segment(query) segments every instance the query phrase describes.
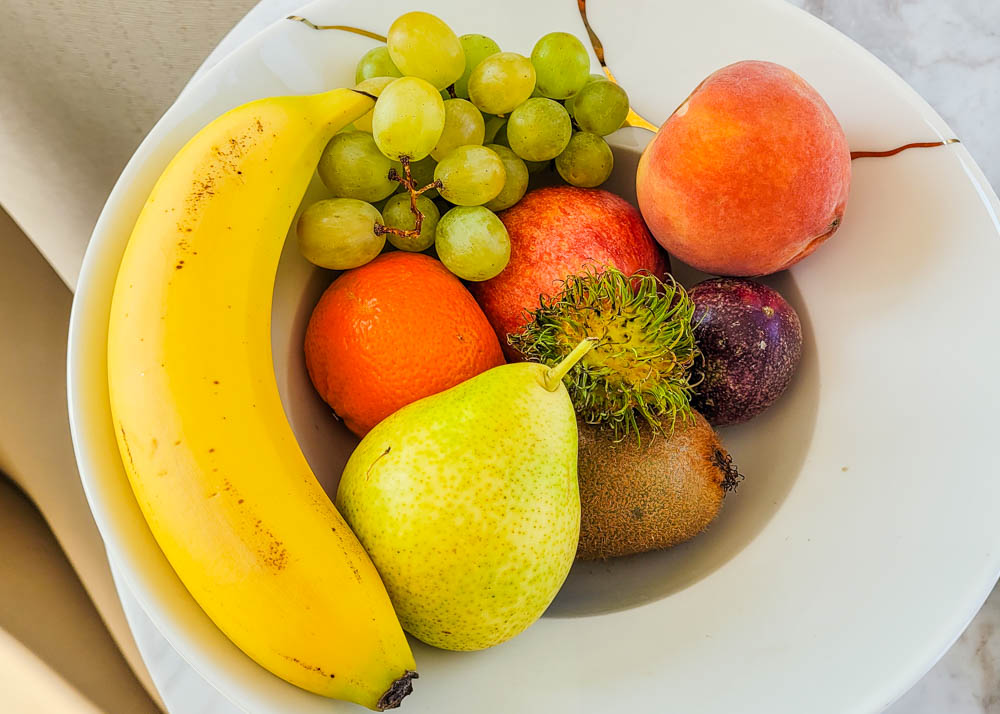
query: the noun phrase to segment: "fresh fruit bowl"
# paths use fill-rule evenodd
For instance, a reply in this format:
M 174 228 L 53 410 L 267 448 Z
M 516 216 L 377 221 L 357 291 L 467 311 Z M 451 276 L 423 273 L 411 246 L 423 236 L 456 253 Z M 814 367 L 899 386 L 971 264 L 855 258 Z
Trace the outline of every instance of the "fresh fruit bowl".
M 805 337 L 802 362 L 791 388 L 773 408 L 749 424 L 725 429 L 723 438 L 749 479 L 705 536 L 670 550 L 612 561 L 578 564 L 545 617 L 521 636 L 474 656 L 449 653 L 413 643 L 422 678 L 404 706 L 415 711 L 615 711 L 668 706 L 679 711 L 876 711 L 897 697 L 945 650 L 982 602 L 1000 570 L 999 484 L 990 470 L 993 408 L 1000 394 L 991 366 L 1000 338 L 996 324 L 980 318 L 1000 297 L 990 269 L 1000 255 L 995 215 L 1000 205 L 963 147 L 955 145 L 855 163 L 851 202 L 837 240 L 802 264 L 769 280 L 797 309 Z M 115 274 L 130 230 L 153 182 L 180 146 L 210 119 L 249 99 L 352 85 L 355 61 L 373 42 L 347 33 L 315 32 L 298 23 L 280 22 L 238 49 L 186 92 L 145 140 L 117 184 L 95 231 L 78 289 L 70 335 L 70 414 L 82 478 L 109 552 L 148 614 L 180 654 L 225 695 L 250 712 L 349 710 L 287 684 L 261 669 L 225 638 L 189 595 L 153 540 L 126 480 L 112 430 L 106 376 L 108 314 Z M 892 73 L 849 41 L 803 13 L 777 2 L 636 3 L 627 17 L 610 2 L 591 0 L 587 11 L 603 42 L 608 62 L 642 115 L 661 123 L 705 74 L 747 56 L 773 60 L 795 69 L 820 91 L 844 126 L 851 149 L 883 148 L 952 136 L 939 117 Z M 289 240 L 279 266 L 271 323 L 275 373 L 291 425 L 317 476 L 330 491 L 355 443 L 312 391 L 300 354 L 306 320 L 330 276 L 309 266 Z M 455 0 L 422 3 L 461 32 L 489 31 L 503 46 L 526 51 L 542 33 L 559 28 L 587 39 L 575 3 L 527 3 L 469 9 Z M 298 12 L 316 22 L 382 29 L 411 6 L 396 0 L 371 7 L 358 3 L 317 2 Z M 617 166 L 607 187 L 632 200 L 637 158 L 649 135 L 627 128 L 613 137 Z M 677 278 L 689 285 L 693 276 L 678 265 Z

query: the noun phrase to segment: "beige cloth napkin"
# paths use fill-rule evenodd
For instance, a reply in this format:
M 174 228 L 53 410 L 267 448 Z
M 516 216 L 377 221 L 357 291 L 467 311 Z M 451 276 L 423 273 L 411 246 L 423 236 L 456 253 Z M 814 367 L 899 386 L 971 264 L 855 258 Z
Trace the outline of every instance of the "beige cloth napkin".
M 88 238 L 109 190 L 137 145 L 223 35 L 253 6 L 253 0 L 180 0 L 153 2 L 140 0 L 2 0 L 0 8 L 0 228 L 0 466 L 38 506 L 69 561 L 64 558 L 36 512 L 11 487 L 0 482 L 0 694 L 0 711 L 88 711 L 94 707 L 111 712 L 156 711 L 158 697 L 132 640 L 111 579 L 104 550 L 78 480 L 68 429 L 65 388 L 65 342 L 71 298 Z M 3 663 L 21 659 L 25 649 L 34 653 L 17 668 Z M 85 587 L 74 580 L 69 563 Z
M 8 714 L 16 714 L 34 712 L 76 712 L 80 714 L 97 714 L 100 710 L 71 686 L 44 662 L 17 640 L 0 629 L 0 684 L 4 684 L 5 707 Z
M 0 202 L 67 284 L 74 287 L 88 237 L 113 183 L 138 144 L 224 34 L 255 4 L 253 0 L 3 0 L 0 4 Z
M 65 385 L 65 343 L 72 295 L 34 247 L 5 213 L 0 212 L 0 395 L 0 469 L 20 484 L 26 494 L 41 507 L 52 530 L 8 482 L 0 490 L 0 626 L 52 665 L 85 694 L 108 711 L 156 711 L 142 685 L 156 695 L 128 629 L 108 567 L 102 541 L 91 516 L 76 469 L 69 432 Z M 31 688 L 34 682 L 14 680 L 0 691 Z M 69 563 L 84 581 L 82 587 Z M 129 704 L 125 710 L 111 704 Z M 137 673 L 133 677 L 126 660 Z
M 0 567 L 0 710 L 7 714 L 52 712 L 62 714 L 93 709 L 110 712 L 153 713 L 157 708 L 126 662 L 111 635 L 57 541 L 30 501 L 5 479 L 0 482 L 0 551 L 4 555 Z M 107 583 L 100 577 L 90 577 L 90 593 L 102 591 Z M 89 562 L 90 572 L 97 573 L 107 566 L 99 562 Z M 105 593 L 106 609 L 114 604 L 113 593 Z M 64 526 L 60 530 L 64 536 L 69 532 Z

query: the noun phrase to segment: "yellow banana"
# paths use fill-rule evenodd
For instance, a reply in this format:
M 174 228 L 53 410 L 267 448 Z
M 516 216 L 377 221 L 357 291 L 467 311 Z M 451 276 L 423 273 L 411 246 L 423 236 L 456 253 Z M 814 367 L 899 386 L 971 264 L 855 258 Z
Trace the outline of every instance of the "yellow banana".
M 133 229 L 117 276 L 110 318 L 108 360 L 111 406 L 121 455 L 136 498 L 160 547 L 189 591 L 222 631 L 254 660 L 281 678 L 317 694 L 353 701 L 376 710 L 393 707 L 409 692 L 415 662 L 376 569 L 313 475 L 296 442 L 281 405 L 271 360 L 270 321 L 273 283 L 284 238 L 325 144 L 340 129 L 372 109 L 372 98 L 352 90 L 340 89 L 317 95 L 263 99 L 236 108 L 205 127 L 173 159 L 155 185 Z

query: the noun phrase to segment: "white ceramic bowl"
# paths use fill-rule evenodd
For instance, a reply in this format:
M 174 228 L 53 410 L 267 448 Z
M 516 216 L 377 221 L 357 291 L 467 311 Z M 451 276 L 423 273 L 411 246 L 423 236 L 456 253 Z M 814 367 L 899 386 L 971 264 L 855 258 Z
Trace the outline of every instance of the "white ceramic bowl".
M 936 662 L 980 606 L 1000 572 L 1000 486 L 992 448 L 1000 393 L 995 356 L 1000 347 L 997 198 L 961 144 L 855 162 L 851 197 L 842 229 L 818 254 L 771 280 L 797 308 L 804 324 L 806 354 L 792 387 L 774 408 L 748 425 L 724 430 L 723 438 L 748 478 L 707 534 L 671 551 L 576 567 L 546 617 L 516 639 L 483 653 L 457 655 L 414 644 L 421 677 L 404 707 L 411 712 L 601 712 L 633 710 L 692 712 L 874 712 L 886 706 Z M 200 127 L 230 107 L 260 96 L 312 92 L 352 83 L 355 61 L 373 42 L 351 34 L 315 31 L 283 20 L 246 43 L 191 86 L 153 129 L 121 176 L 94 231 L 77 291 L 70 334 L 70 414 L 80 470 L 98 526 L 130 589 L 165 637 L 200 674 L 241 707 L 252 712 L 322 712 L 351 710 L 287 685 L 250 661 L 218 631 L 184 589 L 150 535 L 124 476 L 111 427 L 105 371 L 107 317 L 115 272 L 132 224 L 156 177 L 176 150 Z M 777 60 L 799 72 L 826 98 L 847 132 L 851 149 L 885 148 L 953 135 L 943 122 L 903 81 L 861 48 L 813 18 L 776 0 L 687 2 L 589 0 L 589 14 L 611 66 L 641 114 L 660 123 L 710 71 L 741 58 Z M 287 412 L 309 460 L 328 488 L 332 487 L 353 443 L 310 390 L 299 348 L 308 310 L 331 277 L 308 266 L 289 242 L 278 271 L 273 320 L 275 366 Z M 557 28 L 586 37 L 575 3 L 514 0 L 472 8 L 462 0 L 424 0 L 419 7 L 439 14 L 459 32 L 488 32 L 505 48 L 527 53 L 539 35 Z M 369 3 L 321 0 L 299 11 L 315 21 L 383 30 L 400 13 L 413 7 L 410 0 Z M 647 134 L 632 128 L 614 136 L 618 163 L 611 186 L 632 199 L 635 160 Z

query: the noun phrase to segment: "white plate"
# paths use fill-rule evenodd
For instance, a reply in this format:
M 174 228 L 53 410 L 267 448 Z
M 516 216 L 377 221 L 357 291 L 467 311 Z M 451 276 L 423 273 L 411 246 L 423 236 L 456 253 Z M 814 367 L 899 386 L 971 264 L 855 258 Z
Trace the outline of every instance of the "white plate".
M 993 269 L 1000 263 L 1000 203 L 961 144 L 855 161 L 851 196 L 842 230 L 814 256 L 772 281 L 798 308 L 807 334 L 803 364 L 789 392 L 768 414 L 722 435 L 748 478 L 708 534 L 672 551 L 576 568 L 550 612 L 522 636 L 483 653 L 457 655 L 414 644 L 421 677 L 404 707 L 411 712 L 618 711 L 833 713 L 879 711 L 916 681 L 950 645 L 980 606 L 1000 572 L 1000 486 L 993 451 L 1000 387 L 995 371 L 1000 332 L 995 315 L 1000 293 Z M 356 58 L 374 43 L 361 37 L 281 21 L 246 43 L 191 86 L 154 128 L 125 169 L 95 228 L 76 295 L 70 334 L 70 414 L 80 470 L 98 525 L 131 590 L 167 639 L 200 674 L 241 707 L 254 712 L 326 712 L 352 709 L 289 686 L 250 661 L 215 628 L 180 583 L 149 533 L 122 470 L 111 426 L 105 372 L 106 320 L 116 268 L 132 224 L 153 182 L 172 155 L 197 129 L 230 107 L 259 96 L 311 92 L 351 83 Z M 798 71 L 825 97 L 844 126 L 852 149 L 882 148 L 952 136 L 942 119 L 893 73 L 857 45 L 811 17 L 776 0 L 683 2 L 589 0 L 589 18 L 604 43 L 609 63 L 641 114 L 660 123 L 707 73 L 745 57 L 777 61 Z M 310 305 L 330 276 L 310 270 L 291 247 L 283 257 L 276 288 L 273 332 L 277 374 L 289 417 L 317 471 L 342 463 L 351 444 L 314 396 L 303 373 L 298 340 Z M 527 53 L 538 36 L 555 28 L 585 35 L 574 1 L 509 0 L 471 8 L 464 0 L 426 0 L 420 7 L 439 14 L 459 32 L 486 32 L 507 48 Z M 299 12 L 317 22 L 353 25 L 381 31 L 411 3 L 320 0 Z M 629 163 L 643 138 L 639 129 L 618 134 L 615 188 L 631 191 Z

